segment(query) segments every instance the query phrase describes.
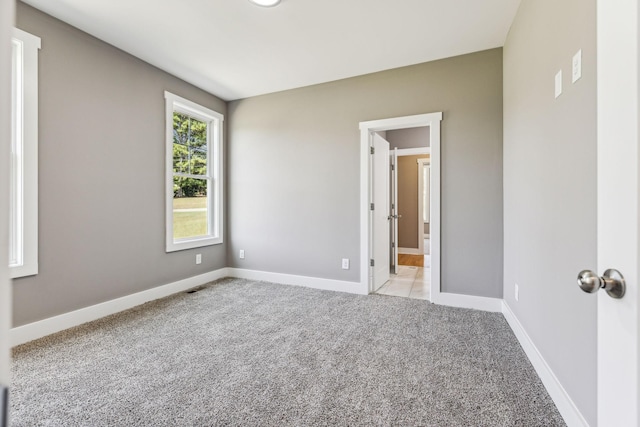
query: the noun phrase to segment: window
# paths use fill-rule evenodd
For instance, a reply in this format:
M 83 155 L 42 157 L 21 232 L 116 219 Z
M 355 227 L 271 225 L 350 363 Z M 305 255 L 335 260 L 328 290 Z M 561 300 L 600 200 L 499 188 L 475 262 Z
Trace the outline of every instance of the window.
M 38 123 L 38 51 L 40 47 L 40 38 L 15 28 L 12 34 L 12 99 L 10 179 L 10 192 L 9 265 L 12 278 L 38 274 Z
M 166 251 L 168 252 L 222 243 L 223 218 L 222 153 L 222 123 L 224 118 L 221 114 L 165 91 L 166 106 Z

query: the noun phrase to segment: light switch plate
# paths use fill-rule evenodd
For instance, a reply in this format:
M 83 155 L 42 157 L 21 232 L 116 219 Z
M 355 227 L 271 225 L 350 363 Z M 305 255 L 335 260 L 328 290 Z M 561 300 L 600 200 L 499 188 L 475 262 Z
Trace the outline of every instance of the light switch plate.
M 555 98 L 558 98 L 562 93 L 562 70 L 560 70 L 555 76 Z
M 582 74 L 582 53 L 581 49 L 573 56 L 572 63 L 572 83 L 574 83 L 581 78 Z

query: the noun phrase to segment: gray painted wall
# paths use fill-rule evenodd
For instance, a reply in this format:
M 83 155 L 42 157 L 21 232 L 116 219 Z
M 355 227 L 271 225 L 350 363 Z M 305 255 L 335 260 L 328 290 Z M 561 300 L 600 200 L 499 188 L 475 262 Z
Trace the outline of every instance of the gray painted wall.
M 17 9 L 17 26 L 42 38 L 40 55 L 39 224 L 39 275 L 14 281 L 14 327 L 207 272 L 226 266 L 226 246 L 222 245 L 165 254 L 164 145 L 164 91 L 168 90 L 224 114 L 226 110 L 224 102 L 66 24 L 19 2 Z M 202 253 L 202 265 L 195 266 L 195 253 Z
M 430 132 L 428 127 L 418 127 L 414 128 L 410 128 L 386 131 L 386 138 L 390 143 L 390 147 L 399 149 L 423 147 L 430 147 Z
M 233 267 L 359 282 L 359 122 L 363 121 L 442 111 L 442 283 L 443 291 L 501 298 L 503 281 L 502 220 L 502 49 L 494 49 L 448 59 L 233 102 L 229 104 L 229 196 L 230 238 L 228 262 Z M 351 270 L 341 270 L 340 258 L 351 258 Z M 246 250 L 246 260 L 238 259 L 238 249 Z
M 8 260 L 9 236 L 8 232 L 9 222 L 8 214 L 9 210 L 9 176 L 8 172 L 11 142 L 11 61 L 10 55 L 11 49 L 10 43 L 2 42 L 0 46 L 0 177 L 0 259 Z M 0 264 L 0 384 L 9 386 L 10 378 L 9 331 L 11 324 L 11 289 L 7 262 Z M 11 26 L 13 25 L 14 1 L 1 1 L 0 6 L 0 40 L 9 40 Z M 2 415 L 0 412 L 0 423 L 2 423 Z
M 504 297 L 549 365 L 590 425 L 596 426 L 596 298 L 582 293 L 575 284 L 578 271 L 596 266 L 596 42 L 595 0 L 570 0 L 559 2 L 548 0 L 523 0 L 504 47 Z M 572 56 L 580 49 L 583 53 L 583 78 L 572 85 L 570 78 Z M 554 76 L 561 68 L 564 75 L 564 94 L 554 100 Z M 514 283 L 520 286 L 519 303 L 514 300 Z
M 426 155 L 416 155 L 414 156 L 398 156 L 398 213 L 402 216 L 398 221 L 398 245 L 402 248 L 407 248 L 418 249 L 419 243 L 418 231 L 419 231 L 418 222 L 419 210 L 418 195 L 419 191 L 418 182 L 418 164 L 416 160 L 430 157 Z

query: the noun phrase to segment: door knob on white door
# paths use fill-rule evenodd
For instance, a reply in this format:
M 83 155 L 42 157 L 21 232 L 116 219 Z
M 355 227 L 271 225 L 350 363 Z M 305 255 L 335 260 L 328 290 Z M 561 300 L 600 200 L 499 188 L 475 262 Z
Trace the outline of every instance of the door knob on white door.
M 626 284 L 624 278 L 620 272 L 614 269 L 607 269 L 601 278 L 597 274 L 590 270 L 584 270 L 579 273 L 577 280 L 579 286 L 584 292 L 593 293 L 603 288 L 611 298 L 619 299 L 624 296 L 626 289 Z

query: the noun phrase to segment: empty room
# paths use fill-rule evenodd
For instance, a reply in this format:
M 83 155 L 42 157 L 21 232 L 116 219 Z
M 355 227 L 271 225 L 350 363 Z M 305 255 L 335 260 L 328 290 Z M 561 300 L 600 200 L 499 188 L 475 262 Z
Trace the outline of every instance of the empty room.
M 639 5 L 630 0 L 430 0 L 372 1 L 256 0 L 166 1 L 0 0 L 0 147 L 0 255 L 9 261 L 0 266 L 0 426 L 321 426 L 640 426 L 640 178 Z

